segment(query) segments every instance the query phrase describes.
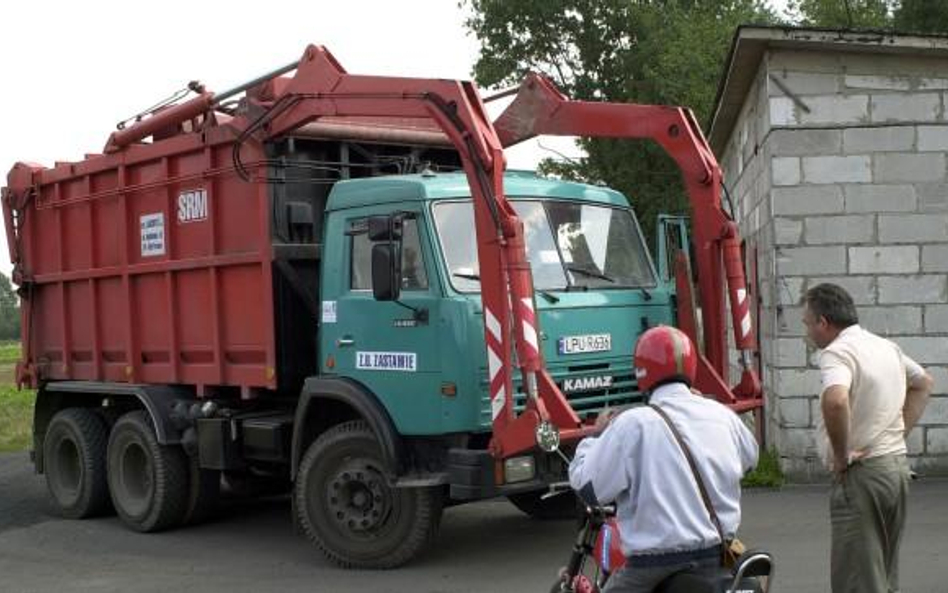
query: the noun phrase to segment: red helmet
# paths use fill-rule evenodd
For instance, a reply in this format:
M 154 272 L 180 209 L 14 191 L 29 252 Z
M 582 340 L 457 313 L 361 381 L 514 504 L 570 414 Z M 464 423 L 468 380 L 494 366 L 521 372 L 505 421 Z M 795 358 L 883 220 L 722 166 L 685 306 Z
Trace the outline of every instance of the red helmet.
M 635 372 L 639 388 L 643 391 L 650 391 L 659 384 L 674 381 L 680 381 L 692 385 L 695 379 L 697 370 L 697 355 L 696 350 L 690 338 L 680 330 L 667 326 L 657 326 L 646 331 L 639 338 L 635 346 L 634 357 Z

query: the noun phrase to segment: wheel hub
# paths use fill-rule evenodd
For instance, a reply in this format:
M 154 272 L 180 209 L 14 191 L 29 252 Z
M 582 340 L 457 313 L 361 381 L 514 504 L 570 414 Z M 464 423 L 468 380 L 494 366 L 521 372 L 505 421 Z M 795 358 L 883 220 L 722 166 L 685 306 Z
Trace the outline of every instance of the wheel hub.
M 382 475 L 377 469 L 364 461 L 350 461 L 339 468 L 329 481 L 328 507 L 333 520 L 343 528 L 359 533 L 372 532 L 382 525 L 387 517 L 390 505 L 390 494 Z

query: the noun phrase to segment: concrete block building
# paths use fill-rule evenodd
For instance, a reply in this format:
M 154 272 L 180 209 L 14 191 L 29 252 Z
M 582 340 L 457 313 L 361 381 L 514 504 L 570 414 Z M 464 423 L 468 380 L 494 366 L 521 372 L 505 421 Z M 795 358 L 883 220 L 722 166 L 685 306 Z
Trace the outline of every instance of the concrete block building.
M 923 473 L 948 473 L 948 295 L 948 38 L 790 28 L 744 27 L 736 34 L 720 86 L 708 139 L 721 162 L 743 235 L 751 278 L 757 277 L 757 317 L 761 346 L 761 372 L 767 394 L 767 442 L 778 449 L 784 471 L 796 479 L 815 479 L 823 473 L 816 451 L 819 381 L 814 349 L 804 343 L 799 300 L 808 287 L 827 281 L 843 285 L 855 298 L 864 327 L 892 339 L 932 372 L 937 387 L 919 428 L 911 434 L 908 444 L 913 467 Z

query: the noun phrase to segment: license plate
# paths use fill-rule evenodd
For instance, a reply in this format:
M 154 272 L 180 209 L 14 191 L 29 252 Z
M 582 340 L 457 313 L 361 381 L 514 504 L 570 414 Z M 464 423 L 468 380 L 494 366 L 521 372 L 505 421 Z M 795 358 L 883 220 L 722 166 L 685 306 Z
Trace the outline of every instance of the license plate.
M 565 336 L 560 338 L 558 344 L 558 350 L 560 354 L 575 354 L 611 351 L 611 334 L 597 334 L 593 335 Z

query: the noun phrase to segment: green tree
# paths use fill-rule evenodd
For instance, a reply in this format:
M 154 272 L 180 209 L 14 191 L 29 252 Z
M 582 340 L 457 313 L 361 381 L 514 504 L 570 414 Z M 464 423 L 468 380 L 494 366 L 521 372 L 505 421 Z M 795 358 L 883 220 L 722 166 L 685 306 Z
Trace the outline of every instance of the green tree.
M 746 23 L 771 23 L 777 20 L 761 0 L 464 0 L 471 10 L 466 23 L 482 45 L 473 73 L 480 85 L 491 87 L 516 85 L 528 70 L 543 72 L 572 98 L 689 106 L 701 122 L 708 122 L 721 72 L 736 26 Z M 588 156 L 575 163 L 547 159 L 540 166 L 541 171 L 558 174 L 566 178 L 605 183 L 629 197 L 649 238 L 653 237 L 657 213 L 687 211 L 687 201 L 676 165 L 657 145 L 651 143 L 604 139 L 579 139 L 579 143 Z
M 923 33 L 942 34 L 948 32 L 948 2 L 937 0 L 792 0 L 788 5 L 790 14 L 796 15 L 795 24 L 833 28 L 862 29 L 882 29 L 908 33 Z
M 896 30 L 907 32 L 932 33 L 948 33 L 948 2 L 937 0 L 902 0 L 899 7 L 894 11 L 894 25 Z
M 0 340 L 19 340 L 20 336 L 21 320 L 20 315 L 19 300 L 14 290 L 10 280 L 6 275 L 0 273 Z
M 892 23 L 892 12 L 897 2 L 892 0 L 792 0 L 787 4 L 790 10 L 800 15 L 799 25 L 833 28 L 854 29 L 879 29 L 890 28 Z

